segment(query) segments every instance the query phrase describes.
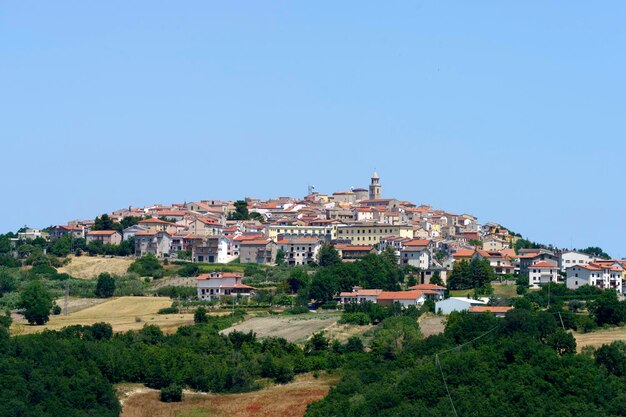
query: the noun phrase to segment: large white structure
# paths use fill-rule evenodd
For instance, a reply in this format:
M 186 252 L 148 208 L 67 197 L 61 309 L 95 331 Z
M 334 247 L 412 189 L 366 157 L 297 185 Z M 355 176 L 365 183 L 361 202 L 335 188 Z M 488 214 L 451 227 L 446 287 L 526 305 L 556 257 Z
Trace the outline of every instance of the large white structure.
M 587 254 L 575 251 L 566 251 L 559 254 L 559 264 L 561 271 L 565 272 L 567 268 L 578 265 L 585 265 L 591 263 L 593 260 L 593 258 Z
M 541 285 L 546 284 L 551 282 L 555 283 L 559 283 L 559 274 L 560 268 L 554 263 L 545 261 L 541 261 L 531 265 L 528 268 L 529 286 L 532 288 L 539 288 Z
M 197 292 L 199 300 L 218 300 L 225 296 L 241 296 L 250 297 L 256 288 L 243 284 L 242 281 L 244 274 L 231 272 L 212 272 L 214 273 L 203 274 L 197 277 Z
M 473 299 L 462 297 L 452 297 L 435 303 L 435 311 L 437 312 L 441 311 L 441 313 L 447 315 L 455 311 L 459 312 L 463 311 L 467 311 L 473 306 L 483 306 L 487 304 L 488 300 L 487 298 L 483 299 Z
M 568 289 L 576 289 L 585 285 L 589 285 L 604 289 L 613 289 L 620 294 L 622 293 L 623 269 L 618 264 L 608 265 L 603 265 L 593 263 L 589 264 L 582 264 L 570 267 L 566 269 L 567 274 L 566 285 Z

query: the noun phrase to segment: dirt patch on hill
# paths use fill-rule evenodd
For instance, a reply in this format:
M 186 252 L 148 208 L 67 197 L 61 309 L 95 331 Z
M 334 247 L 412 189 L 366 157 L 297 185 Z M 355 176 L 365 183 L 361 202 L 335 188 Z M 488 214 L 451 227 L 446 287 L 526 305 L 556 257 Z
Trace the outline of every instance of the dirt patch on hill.
M 425 338 L 430 336 L 439 334 L 444 331 L 445 327 L 446 318 L 442 316 L 435 316 L 430 314 L 421 316 L 418 321 L 420 328 L 421 332 Z
M 255 317 L 222 331 L 224 335 L 236 330 L 243 332 L 253 331 L 259 338 L 268 337 L 280 337 L 292 342 L 303 342 L 308 339 L 311 335 L 327 328 L 337 323 L 340 315 L 325 315 L 308 314 L 304 315 L 273 317 Z
M 123 407 L 121 417 L 202 417 L 208 416 L 215 417 L 272 417 L 276 416 L 295 417 L 300 417 L 304 415 L 307 405 L 326 396 L 331 386 L 338 382 L 339 377 L 324 375 L 316 379 L 309 374 L 297 376 L 293 383 L 282 385 L 276 385 L 254 392 L 239 394 L 212 394 L 185 392 L 182 403 L 163 403 L 158 400 L 159 392 L 142 387 L 137 387 L 133 390 L 125 390 L 122 397 Z
M 100 273 L 105 272 L 117 275 L 125 275 L 128 269 L 133 260 L 129 258 L 115 257 L 92 257 L 84 255 L 82 256 L 69 256 L 70 263 L 58 269 L 58 273 L 66 273 L 76 278 L 89 279 L 97 278 Z
M 573 333 L 576 340 L 578 352 L 585 346 L 599 347 L 604 344 L 609 344 L 615 341 L 626 341 L 626 328 L 623 327 L 616 328 L 596 331 L 582 334 L 578 333 Z
M 12 334 L 20 334 L 40 332 L 45 329 L 56 330 L 72 325 L 89 325 L 99 322 L 109 322 L 115 332 L 140 329 L 147 324 L 158 325 L 166 333 L 173 332 L 182 325 L 193 323 L 193 314 L 157 314 L 159 309 L 171 306 L 173 300 L 163 297 L 119 297 L 121 298 L 108 299 L 104 302 L 74 312 L 66 315 L 51 316 L 49 322 L 42 326 L 29 326 L 22 321 L 14 323 L 11 328 Z

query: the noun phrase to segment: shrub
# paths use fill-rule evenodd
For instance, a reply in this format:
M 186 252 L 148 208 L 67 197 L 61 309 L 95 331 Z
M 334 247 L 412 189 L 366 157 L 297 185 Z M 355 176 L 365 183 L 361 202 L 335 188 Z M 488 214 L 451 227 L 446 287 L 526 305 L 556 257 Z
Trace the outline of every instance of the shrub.
M 160 402 L 178 402 L 182 401 L 183 394 L 181 385 L 176 384 L 172 384 L 168 386 L 161 388 L 160 393 Z
M 173 307 L 173 306 L 171 307 L 163 308 L 158 310 L 158 314 L 175 314 L 179 313 L 179 308 L 177 307 Z
M 295 314 L 293 315 L 300 314 L 305 314 L 310 312 L 308 308 L 305 306 L 296 306 L 292 308 L 285 311 L 289 314 Z
M 343 313 L 341 318 L 339 322 L 342 324 L 366 325 L 370 323 L 370 317 L 365 313 L 357 312 L 355 313 Z
M 57 304 L 55 304 L 52 309 L 52 314 L 55 315 L 60 315 L 62 311 L 62 308 Z
M 197 323 L 204 323 L 208 322 L 207 310 L 203 307 L 199 307 L 195 310 L 194 315 L 194 322 Z
M 577 325 L 577 329 L 578 329 L 584 333 L 588 333 L 592 331 L 597 327 L 596 323 L 591 317 L 587 316 L 579 316 L 577 320 L 578 321 Z

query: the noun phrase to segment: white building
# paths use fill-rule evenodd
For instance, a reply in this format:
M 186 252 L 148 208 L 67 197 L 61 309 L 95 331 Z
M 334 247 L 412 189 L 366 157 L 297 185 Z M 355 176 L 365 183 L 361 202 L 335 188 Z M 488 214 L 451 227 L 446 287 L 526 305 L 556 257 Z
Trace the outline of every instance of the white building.
M 341 292 L 339 298 L 341 304 L 355 303 L 359 304 L 363 302 L 371 302 L 376 303 L 378 296 L 384 291 L 381 289 L 364 289 L 360 287 L 353 287 L 352 292 Z
M 585 265 L 591 263 L 593 260 L 593 258 L 587 254 L 575 251 L 567 251 L 559 254 L 559 264 L 561 271 L 565 272 L 568 267 L 579 265 Z
M 231 272 L 214 272 L 201 275 L 197 277 L 197 292 L 199 300 L 218 300 L 225 296 L 239 296 L 250 297 L 256 288 L 243 284 L 242 281 L 244 274 Z
M 441 311 L 442 314 L 447 315 L 455 311 L 461 312 L 462 311 L 467 311 L 473 306 L 482 306 L 487 305 L 488 299 L 479 299 L 479 300 L 462 297 L 452 297 L 435 303 L 435 311 L 437 312 Z
M 542 285 L 550 282 L 559 283 L 561 280 L 559 274 L 560 268 L 555 264 L 550 262 L 542 261 L 531 265 L 528 268 L 529 286 L 532 288 L 538 288 Z
M 568 289 L 576 289 L 585 285 L 589 285 L 604 289 L 612 289 L 621 294 L 622 292 L 622 281 L 623 269 L 619 266 L 615 264 L 611 265 L 601 265 L 592 263 L 590 264 L 580 264 L 575 266 L 571 266 L 566 269 L 567 276 L 566 285 Z
M 428 269 L 430 265 L 430 253 L 427 249 L 413 246 L 405 246 L 400 252 L 400 256 L 399 261 L 401 265 L 410 265 L 419 268 L 423 270 Z
M 307 265 L 313 262 L 316 262 L 318 253 L 322 245 L 322 240 L 318 238 L 295 238 L 297 239 L 285 240 L 281 240 L 277 242 L 278 248 L 283 250 L 285 254 L 284 262 L 290 265 Z

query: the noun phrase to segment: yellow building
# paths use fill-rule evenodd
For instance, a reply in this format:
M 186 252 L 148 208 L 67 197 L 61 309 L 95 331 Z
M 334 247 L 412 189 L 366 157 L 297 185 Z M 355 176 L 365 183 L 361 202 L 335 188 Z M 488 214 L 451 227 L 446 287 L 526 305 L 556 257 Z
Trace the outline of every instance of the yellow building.
M 360 224 L 342 225 L 338 226 L 337 235 L 337 240 L 349 240 L 352 245 L 375 245 L 379 243 L 382 238 L 393 236 L 410 238 L 414 237 L 412 225 L 396 225 L 369 223 L 358 223 Z

